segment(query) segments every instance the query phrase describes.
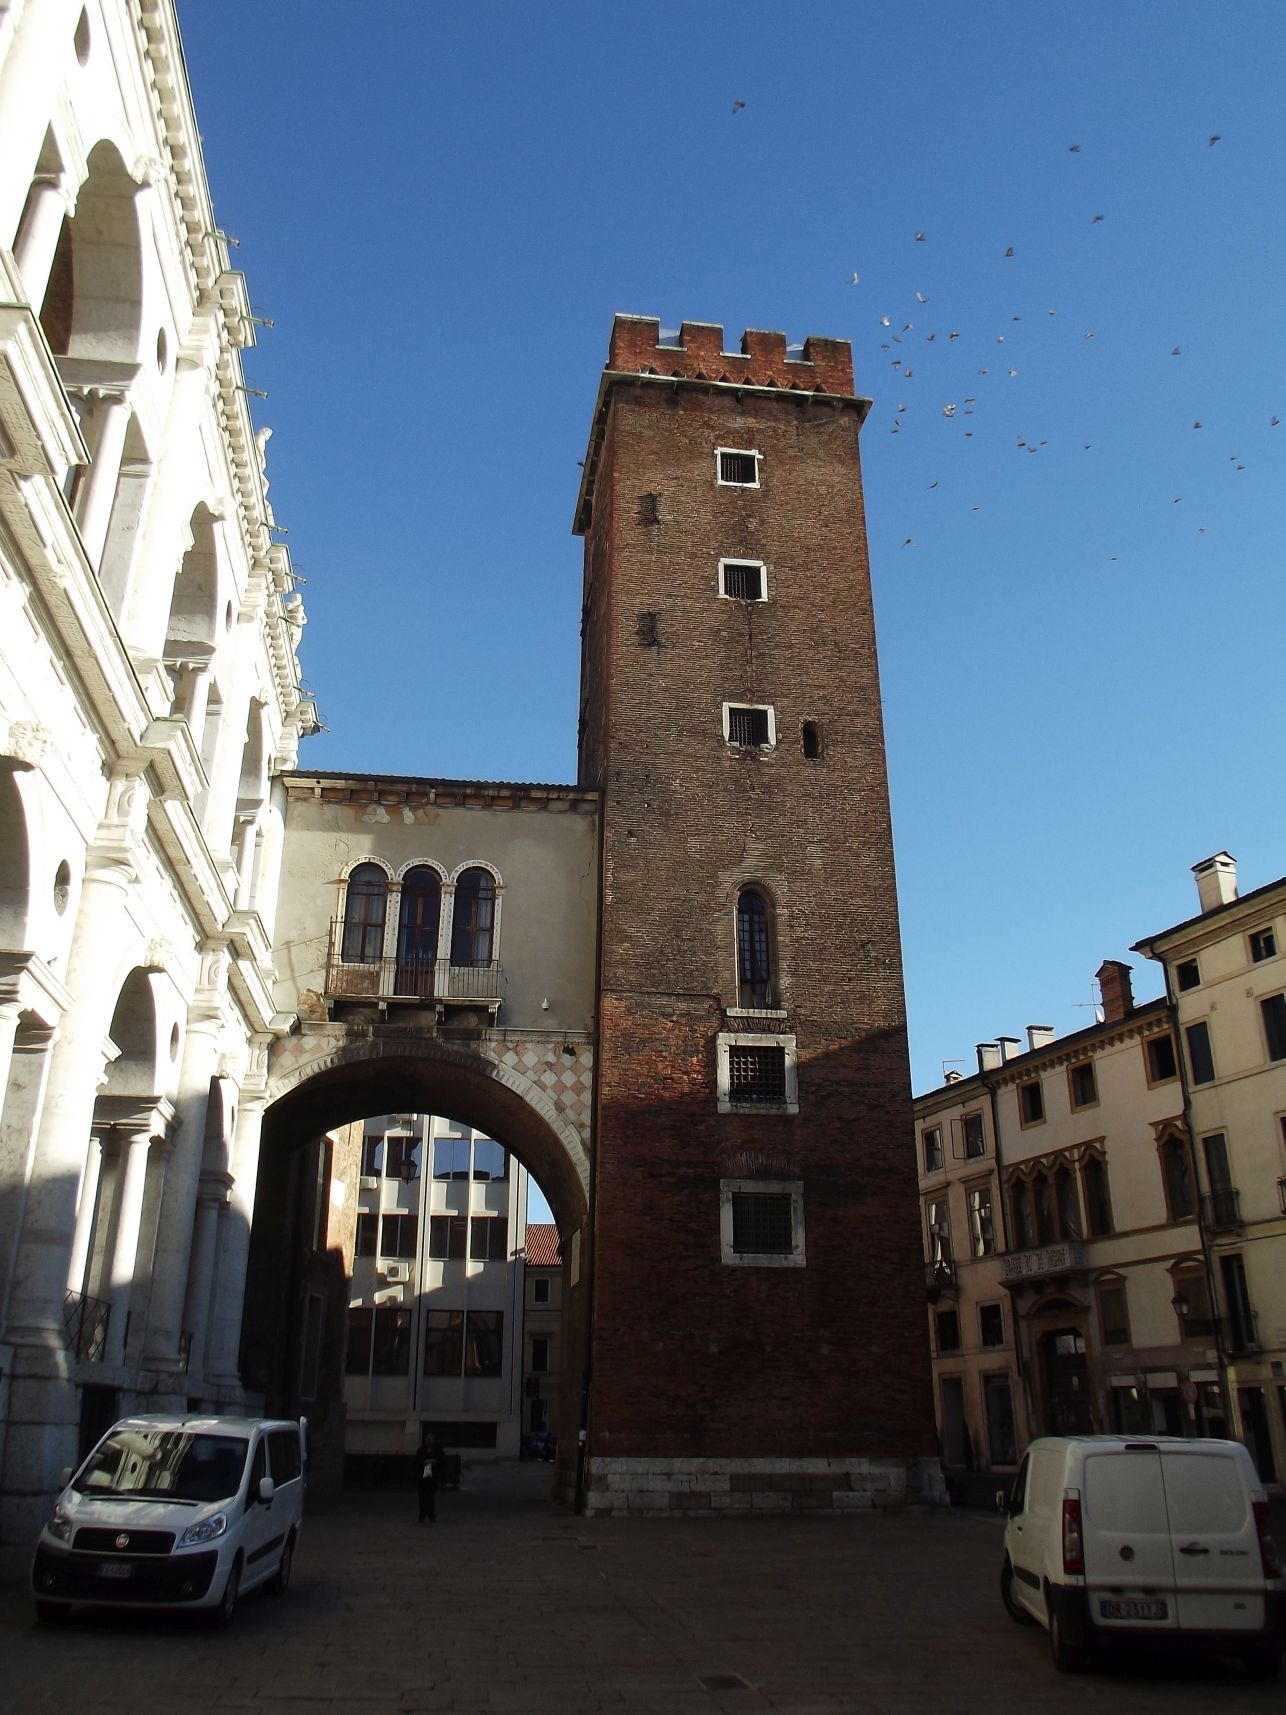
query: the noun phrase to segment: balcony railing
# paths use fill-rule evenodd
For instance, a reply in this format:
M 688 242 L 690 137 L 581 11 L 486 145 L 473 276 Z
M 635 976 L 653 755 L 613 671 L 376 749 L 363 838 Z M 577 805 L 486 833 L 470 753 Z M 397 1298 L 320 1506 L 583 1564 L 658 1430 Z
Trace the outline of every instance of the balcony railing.
M 1238 1188 L 1230 1186 L 1221 1186 L 1201 1195 L 1203 1224 L 1210 1230 L 1218 1230 L 1241 1225 Z
M 499 961 L 493 960 L 470 964 L 455 964 L 445 959 L 400 958 L 344 959 L 342 923 L 332 924 L 327 962 L 326 994 L 336 999 L 423 1000 L 461 1004 L 498 1005 L 503 998 L 503 972 Z
M 953 1259 L 941 1258 L 936 1261 L 928 1263 L 925 1270 L 927 1292 L 930 1302 L 935 1302 L 942 1296 L 955 1297 L 959 1291 L 955 1265 Z
M 1085 1248 L 1080 1242 L 1071 1240 L 1058 1243 L 1010 1253 L 1002 1258 L 1002 1282 L 1047 1278 L 1083 1269 L 1087 1266 Z
M 106 1335 L 110 1311 L 109 1303 L 87 1295 L 67 1291 L 64 1300 L 64 1342 L 67 1350 L 83 1361 L 101 1362 L 104 1356 Z

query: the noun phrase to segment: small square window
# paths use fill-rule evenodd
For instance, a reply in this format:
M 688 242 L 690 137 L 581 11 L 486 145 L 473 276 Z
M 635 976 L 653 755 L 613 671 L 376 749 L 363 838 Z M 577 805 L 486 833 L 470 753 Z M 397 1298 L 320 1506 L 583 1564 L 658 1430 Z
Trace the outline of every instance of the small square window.
M 533 1280 L 533 1304 L 540 1305 L 547 1305 L 551 1302 L 550 1281 L 542 1278 Z
M 798 1100 L 794 1036 L 750 1035 L 729 1032 L 720 1034 L 716 1041 L 718 1106 L 720 1112 L 798 1112 Z
M 1147 1080 L 1149 1084 L 1156 1084 L 1177 1078 L 1178 1072 L 1173 1036 L 1167 1033 L 1148 1039 L 1144 1045 L 1147 1068 Z
M 1252 962 L 1262 962 L 1275 956 L 1277 951 L 1274 931 L 1271 927 L 1250 933 L 1249 939 L 1250 955 Z
M 751 602 L 761 602 L 766 600 L 766 583 L 765 568 L 762 562 L 720 560 L 720 586 L 722 595 L 730 599 Z
M 1098 1101 L 1094 1063 L 1087 1061 L 1070 1067 L 1068 1076 L 1071 1108 L 1078 1109 L 1093 1105 Z
M 716 451 L 718 485 L 759 487 L 758 465 L 760 456 L 757 451 L 736 449 L 720 448 Z
M 938 1353 L 946 1354 L 960 1352 L 960 1334 L 958 1314 L 955 1310 L 941 1310 L 935 1313 Z
M 1196 960 L 1187 960 L 1176 965 L 1175 970 L 1176 983 L 1179 991 L 1188 991 L 1200 986 L 1200 970 Z
M 1208 1022 L 1200 1021 L 1187 1027 L 1185 1031 L 1193 1084 L 1204 1084 L 1214 1081 L 1215 1074 Z
M 724 704 L 724 727 L 726 740 L 734 746 L 763 749 L 772 747 L 775 742 L 774 722 L 771 708 L 767 706 L 752 706 Z
M 1003 1346 L 1005 1341 L 1004 1312 L 1002 1304 L 984 1304 L 979 1307 L 979 1321 L 980 1343 L 983 1348 L 994 1348 Z
M 944 1162 L 941 1127 L 935 1126 L 924 1130 L 922 1141 L 924 1172 L 935 1173 L 943 1170 Z
M 723 1263 L 757 1266 L 804 1267 L 803 1189 L 801 1181 L 723 1180 L 720 1186 L 721 1228 L 721 1254 Z
M 984 1123 L 982 1113 L 975 1111 L 963 1115 L 961 1121 L 964 1155 L 966 1159 L 977 1159 L 984 1156 L 986 1149 Z
M 1019 1097 L 1021 1120 L 1023 1127 L 1043 1122 L 1045 1115 L 1042 1086 L 1038 1080 L 1022 1085 L 1019 1089 Z

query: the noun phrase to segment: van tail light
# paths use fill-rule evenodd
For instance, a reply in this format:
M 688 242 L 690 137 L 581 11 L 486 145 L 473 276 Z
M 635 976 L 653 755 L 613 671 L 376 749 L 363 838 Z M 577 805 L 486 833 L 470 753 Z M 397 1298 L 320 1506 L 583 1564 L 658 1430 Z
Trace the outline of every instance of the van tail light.
M 1081 1521 L 1081 1505 L 1079 1496 L 1064 1496 L 1062 1504 L 1062 1561 L 1064 1574 L 1084 1575 L 1084 1560 Z
M 1266 1578 L 1275 1579 L 1282 1577 L 1283 1569 L 1280 1554 L 1269 1529 L 1269 1508 L 1266 1500 L 1253 1501 L 1253 1511 L 1257 1532 L 1263 1573 Z

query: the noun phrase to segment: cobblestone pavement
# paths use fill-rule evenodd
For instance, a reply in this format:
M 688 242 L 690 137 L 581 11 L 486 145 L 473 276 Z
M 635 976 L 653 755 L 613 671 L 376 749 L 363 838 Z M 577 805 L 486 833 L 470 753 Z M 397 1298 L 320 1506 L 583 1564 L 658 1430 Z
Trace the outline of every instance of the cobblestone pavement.
M 1014 1626 L 997 1600 L 1000 1519 L 983 1514 L 687 1520 L 580 1520 L 547 1501 L 548 1466 L 512 1465 L 467 1471 L 463 1490 L 439 1496 L 437 1525 L 416 1525 L 414 1494 L 352 1494 L 309 1517 L 287 1597 L 247 1596 L 228 1633 L 213 1633 L 184 1618 L 86 1616 L 52 1628 L 37 1626 L 24 1590 L 0 1586 L 0 1711 L 250 1715 L 546 1715 L 614 1711 L 625 1715 L 886 1715 L 1020 1710 L 1030 1715 L 1138 1715 L 1280 1709 L 1282 1686 L 1244 1681 L 1235 1665 L 1137 1664 L 1099 1668 L 1086 1681 L 1055 1672 L 1043 1632 Z

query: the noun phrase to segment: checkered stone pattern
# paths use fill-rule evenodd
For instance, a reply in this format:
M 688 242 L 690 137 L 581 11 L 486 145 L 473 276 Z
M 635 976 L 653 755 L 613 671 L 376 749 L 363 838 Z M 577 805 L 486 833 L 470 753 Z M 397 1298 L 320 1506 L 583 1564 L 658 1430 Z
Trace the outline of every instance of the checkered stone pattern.
M 587 1041 L 550 1040 L 512 1040 L 486 1043 L 484 1051 L 494 1062 L 538 1088 L 576 1130 L 587 1150 L 589 1143 L 593 1065 L 593 1048 Z M 575 1052 L 565 1052 L 570 1046 Z
M 585 1512 L 591 1515 L 639 1515 L 663 1517 L 812 1512 L 842 1513 L 901 1510 L 908 1507 L 945 1508 L 948 1498 L 937 1461 L 925 1458 L 662 1458 L 590 1457 Z

